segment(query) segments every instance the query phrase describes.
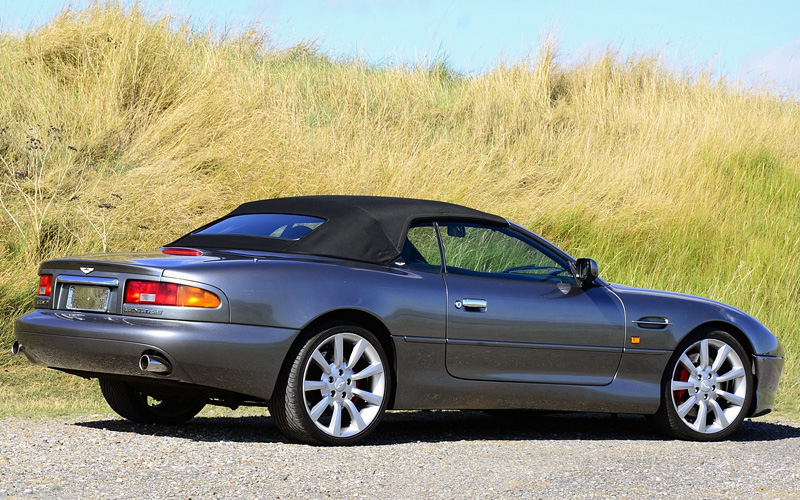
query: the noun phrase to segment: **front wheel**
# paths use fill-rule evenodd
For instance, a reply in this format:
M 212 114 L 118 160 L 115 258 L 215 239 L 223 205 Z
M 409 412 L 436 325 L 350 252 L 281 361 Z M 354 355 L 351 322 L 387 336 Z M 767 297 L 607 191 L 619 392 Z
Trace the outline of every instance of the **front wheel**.
M 348 324 L 333 324 L 309 333 L 297 352 L 293 352 L 282 373 L 270 403 L 270 410 L 278 427 L 289 437 L 312 444 L 350 445 L 362 440 L 377 426 L 387 406 L 391 385 L 391 373 L 384 350 L 375 336 L 363 328 Z
M 188 399 L 163 399 L 149 394 L 128 383 L 115 380 L 99 379 L 102 394 L 109 405 L 116 413 L 128 420 L 139 423 L 174 424 L 182 423 L 196 416 L 205 406 L 204 402 Z
M 679 439 L 702 441 L 722 440 L 736 430 L 746 416 L 752 401 L 754 389 L 754 380 L 745 350 L 731 335 L 721 330 L 692 335 L 679 345 L 668 364 L 663 381 L 661 406 L 652 419 L 661 430 Z

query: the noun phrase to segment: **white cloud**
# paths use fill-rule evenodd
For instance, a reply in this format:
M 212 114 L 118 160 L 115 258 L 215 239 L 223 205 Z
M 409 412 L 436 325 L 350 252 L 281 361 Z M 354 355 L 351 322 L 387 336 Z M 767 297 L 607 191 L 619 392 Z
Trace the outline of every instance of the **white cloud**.
M 800 38 L 786 45 L 774 47 L 750 59 L 743 65 L 739 75 L 741 81 L 745 86 L 765 89 L 781 93 L 792 94 L 800 92 Z
M 604 57 L 609 50 L 613 51 L 614 47 L 609 43 L 598 38 L 592 38 L 583 42 L 573 50 L 569 56 L 569 63 L 574 64 L 579 64 L 585 61 L 594 61 L 603 57 Z

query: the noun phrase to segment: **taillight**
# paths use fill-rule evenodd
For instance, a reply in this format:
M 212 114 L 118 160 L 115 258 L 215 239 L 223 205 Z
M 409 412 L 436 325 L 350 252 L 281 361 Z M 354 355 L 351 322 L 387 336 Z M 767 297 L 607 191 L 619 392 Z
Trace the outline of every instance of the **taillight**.
M 189 256 L 199 256 L 203 255 L 202 251 L 196 250 L 197 249 L 183 248 L 172 247 L 168 248 L 162 248 L 161 251 L 162 253 L 170 255 Z
M 135 304 L 210 308 L 217 308 L 220 304 L 220 300 L 214 293 L 195 287 L 170 283 L 147 281 L 129 280 L 126 285 L 125 296 L 125 303 Z
M 215 308 L 220 305 L 220 299 L 214 294 L 205 290 L 195 287 L 179 285 L 177 291 L 177 305 L 180 306 L 192 307 Z
M 52 293 L 53 275 L 41 275 L 37 294 L 40 296 L 50 297 Z
M 128 281 L 126 286 L 125 299 L 125 303 L 163 305 L 176 305 L 177 301 L 177 284 L 155 282 L 151 281 Z

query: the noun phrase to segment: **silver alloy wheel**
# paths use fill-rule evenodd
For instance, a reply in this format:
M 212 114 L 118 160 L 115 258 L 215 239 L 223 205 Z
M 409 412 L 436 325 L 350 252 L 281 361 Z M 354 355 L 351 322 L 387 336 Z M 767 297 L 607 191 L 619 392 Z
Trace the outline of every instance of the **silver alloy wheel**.
M 386 379 L 383 363 L 377 350 L 368 340 L 354 333 L 340 332 L 332 335 L 319 344 L 312 353 L 303 369 L 303 400 L 305 409 L 312 422 L 324 433 L 335 438 L 344 438 L 357 435 L 369 427 L 372 422 L 379 416 L 386 391 Z
M 736 350 L 722 340 L 711 338 L 705 338 L 692 344 L 682 353 L 673 370 L 671 381 L 672 404 L 678 416 L 687 427 L 696 432 L 704 434 L 713 434 L 723 431 L 736 421 L 744 409 L 748 389 L 745 365 Z

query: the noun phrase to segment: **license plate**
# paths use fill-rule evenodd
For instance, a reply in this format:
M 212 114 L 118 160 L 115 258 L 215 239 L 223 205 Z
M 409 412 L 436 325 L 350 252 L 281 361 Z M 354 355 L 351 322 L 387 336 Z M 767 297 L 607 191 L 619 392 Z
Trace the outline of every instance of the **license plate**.
M 66 305 L 67 309 L 77 310 L 100 311 L 107 311 L 110 292 L 110 288 L 104 287 L 92 286 L 70 285 L 68 291 Z

